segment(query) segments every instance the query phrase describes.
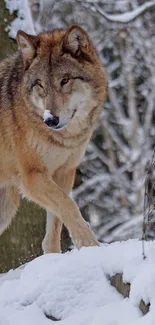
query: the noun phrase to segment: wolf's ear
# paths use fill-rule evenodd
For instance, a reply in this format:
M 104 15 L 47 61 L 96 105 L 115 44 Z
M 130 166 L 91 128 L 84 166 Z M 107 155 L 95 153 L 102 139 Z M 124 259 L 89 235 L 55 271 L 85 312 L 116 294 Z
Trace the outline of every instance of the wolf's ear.
M 86 33 L 81 27 L 77 25 L 72 25 L 67 31 L 64 37 L 63 42 L 63 46 L 64 50 L 71 52 L 72 55 L 79 56 L 82 52 L 84 53 L 88 52 L 90 47 L 90 42 Z
M 17 34 L 17 35 L 16 39 L 19 47 L 21 49 L 24 61 L 24 65 L 26 70 L 31 63 L 36 53 L 37 47 L 38 42 L 39 38 L 40 37 L 36 36 L 29 35 L 24 32 L 20 30 L 19 30 Z

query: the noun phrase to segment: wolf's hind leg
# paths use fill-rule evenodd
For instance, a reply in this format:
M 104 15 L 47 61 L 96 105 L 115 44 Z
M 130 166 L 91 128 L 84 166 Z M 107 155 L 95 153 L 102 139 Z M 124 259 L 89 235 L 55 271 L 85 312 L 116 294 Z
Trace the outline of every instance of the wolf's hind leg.
M 62 226 L 62 222 L 53 214 L 49 211 L 47 211 L 46 220 L 46 234 L 42 243 L 42 247 L 44 254 L 47 253 L 59 253 L 61 249 L 60 241 Z
M 0 236 L 10 224 L 12 220 L 12 219 L 15 215 L 19 206 L 20 198 L 20 196 L 17 189 L 14 187 L 8 187 L 4 188 L 0 188 Z

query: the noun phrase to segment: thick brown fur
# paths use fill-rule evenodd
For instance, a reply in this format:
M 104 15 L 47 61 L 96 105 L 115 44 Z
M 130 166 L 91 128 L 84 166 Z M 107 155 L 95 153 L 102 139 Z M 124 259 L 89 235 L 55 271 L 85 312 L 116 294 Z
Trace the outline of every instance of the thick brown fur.
M 105 72 L 93 46 L 84 30 L 77 26 L 72 26 L 65 30 L 57 30 L 47 33 L 42 33 L 38 36 L 30 36 L 19 30 L 17 37 L 19 52 L 0 63 L 0 196 L 0 234 L 8 227 L 19 205 L 20 194 L 35 202 L 47 210 L 47 229 L 43 244 L 44 253 L 60 251 L 60 238 L 62 223 L 67 227 L 77 247 L 93 245 L 97 245 L 98 243 L 89 227 L 82 217 L 76 204 L 69 196 L 74 182 L 75 171 L 85 153 L 86 147 L 92 135 L 98 115 L 106 94 L 106 79 Z M 44 113 L 46 109 L 53 115 L 59 117 L 62 125 L 60 129 L 49 128 L 44 122 Z

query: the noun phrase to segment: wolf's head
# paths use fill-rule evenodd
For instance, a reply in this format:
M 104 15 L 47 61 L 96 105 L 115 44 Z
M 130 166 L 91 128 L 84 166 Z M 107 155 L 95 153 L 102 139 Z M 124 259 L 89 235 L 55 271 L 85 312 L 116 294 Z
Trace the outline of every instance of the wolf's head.
M 90 113 L 92 109 L 100 105 L 104 100 L 106 92 L 106 79 L 104 70 L 95 50 L 86 33 L 81 27 L 74 25 L 65 30 L 57 30 L 47 33 L 42 33 L 38 36 L 32 36 L 27 34 L 22 31 L 18 31 L 17 37 L 17 41 L 23 57 L 24 67 L 24 76 L 22 84 L 23 99 L 25 100 L 26 106 L 34 111 L 43 118 L 45 122 L 49 127 L 57 129 L 63 128 L 76 119 L 85 119 Z

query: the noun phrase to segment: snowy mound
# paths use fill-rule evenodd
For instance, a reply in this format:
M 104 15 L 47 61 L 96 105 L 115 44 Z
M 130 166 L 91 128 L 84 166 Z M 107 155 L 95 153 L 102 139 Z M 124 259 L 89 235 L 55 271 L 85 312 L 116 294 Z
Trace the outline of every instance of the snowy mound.
M 141 250 L 141 242 L 134 240 L 130 241 L 108 245 L 103 245 L 100 247 L 83 248 L 79 251 L 75 250 L 69 253 L 63 254 L 51 254 L 42 256 L 29 263 L 23 268 L 8 272 L 7 274 L 0 277 L 0 325 L 49 325 L 55 319 L 59 320 L 60 325 L 147 325 L 155 325 L 155 242 L 146 243 L 146 249 L 147 259 L 143 260 Z M 125 299 L 110 284 L 109 277 L 118 273 L 123 273 L 123 281 L 131 283 L 130 297 Z M 142 298 L 146 304 L 151 303 L 150 310 L 144 317 L 138 307 Z

